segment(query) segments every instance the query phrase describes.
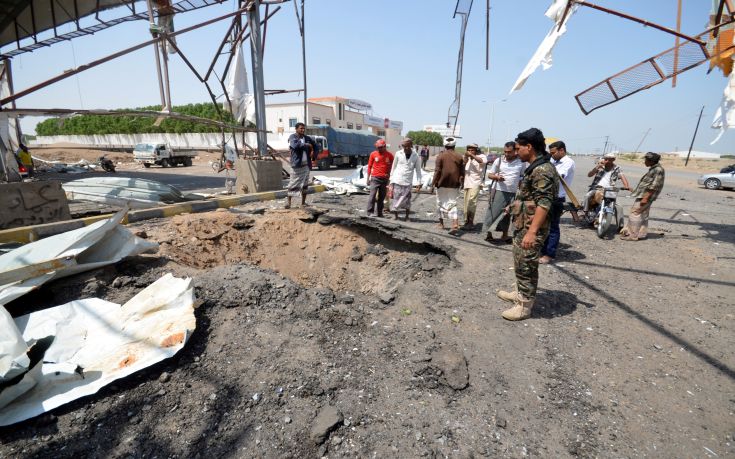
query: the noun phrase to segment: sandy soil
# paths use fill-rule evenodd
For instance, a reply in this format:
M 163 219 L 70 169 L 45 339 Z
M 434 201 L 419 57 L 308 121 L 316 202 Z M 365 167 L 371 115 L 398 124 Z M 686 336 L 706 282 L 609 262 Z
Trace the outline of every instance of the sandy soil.
M 197 330 L 180 354 L 47 415 L 0 430 L 0 457 L 527 457 L 732 457 L 735 453 L 735 374 L 733 293 L 735 288 L 733 191 L 707 191 L 682 180 L 671 180 L 652 209 L 651 238 L 634 243 L 599 239 L 592 230 L 575 226 L 566 215 L 562 221 L 562 245 L 556 263 L 540 267 L 540 293 L 531 320 L 510 324 L 499 316 L 506 305 L 494 296 L 495 289 L 513 285 L 511 246 L 486 244 L 478 227 L 455 238 L 435 228 L 432 196 L 416 195 L 411 222 L 364 219 L 365 196 L 343 197 L 325 194 L 308 198 L 316 207 L 329 213 L 278 210 L 279 202 L 142 223 L 133 228 L 162 243 L 160 253 L 53 283 L 9 306 L 14 314 L 31 303 L 42 307 L 93 295 L 122 303 L 166 272 L 194 276 L 197 297 L 205 301 L 197 310 Z M 627 212 L 632 200 L 622 197 Z

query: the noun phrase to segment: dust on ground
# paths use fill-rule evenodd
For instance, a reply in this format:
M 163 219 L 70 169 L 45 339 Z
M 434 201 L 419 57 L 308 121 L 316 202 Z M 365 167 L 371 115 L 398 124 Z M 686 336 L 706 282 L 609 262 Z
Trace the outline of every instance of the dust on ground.
M 650 239 L 636 243 L 599 239 L 591 229 L 574 226 L 566 215 L 562 220 L 562 243 L 556 263 L 540 267 L 540 291 L 532 318 L 517 324 L 504 321 L 499 314 L 507 305 L 494 296 L 495 289 L 510 287 L 513 281 L 511 246 L 486 244 L 478 227 L 454 237 L 434 228 L 434 198 L 423 194 L 415 196 L 411 222 L 363 218 L 366 196 L 319 195 L 308 198 L 316 210 L 279 210 L 280 202 L 261 204 L 134 225 L 133 230 L 161 243 L 161 254 L 133 259 L 105 269 L 50 283 L 11 307 L 54 305 L 91 295 L 122 303 L 167 272 L 192 276 L 202 305 L 196 310 L 198 328 L 178 355 L 41 417 L 0 430 L 0 457 L 323 457 L 728 457 L 734 455 L 735 369 L 732 298 L 735 285 L 734 192 L 674 184 L 666 187 L 652 209 Z M 632 200 L 621 198 L 627 212 Z M 479 220 L 487 203 L 483 197 Z

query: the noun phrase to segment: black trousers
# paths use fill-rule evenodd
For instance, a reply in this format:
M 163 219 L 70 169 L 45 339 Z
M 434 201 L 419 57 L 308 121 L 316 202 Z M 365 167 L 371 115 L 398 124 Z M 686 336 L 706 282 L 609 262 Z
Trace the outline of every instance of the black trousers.
M 387 193 L 387 186 L 389 182 L 389 179 L 384 177 L 371 177 L 369 185 L 370 187 L 370 193 L 368 203 L 367 213 L 372 215 L 377 202 L 377 215 L 382 216 L 383 213 L 384 203 Z

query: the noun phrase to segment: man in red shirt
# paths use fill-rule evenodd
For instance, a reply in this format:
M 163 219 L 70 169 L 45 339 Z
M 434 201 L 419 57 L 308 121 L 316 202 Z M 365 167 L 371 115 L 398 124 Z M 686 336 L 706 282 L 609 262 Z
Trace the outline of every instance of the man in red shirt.
M 385 140 L 379 139 L 375 144 L 377 150 L 372 152 L 369 158 L 367 169 L 367 182 L 370 188 L 370 194 L 368 202 L 367 215 L 372 217 L 377 199 L 377 217 L 383 217 L 383 209 L 392 166 L 394 157 L 392 153 L 387 150 Z

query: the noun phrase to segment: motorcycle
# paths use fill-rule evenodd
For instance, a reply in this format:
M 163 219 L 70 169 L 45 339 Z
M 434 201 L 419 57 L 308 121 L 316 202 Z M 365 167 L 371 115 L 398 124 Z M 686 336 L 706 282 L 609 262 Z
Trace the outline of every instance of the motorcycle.
M 617 204 L 618 188 L 605 188 L 603 191 L 603 197 L 602 202 L 593 209 L 588 210 L 585 214 L 585 220 L 590 224 L 596 227 L 596 231 L 599 238 L 605 238 L 613 227 L 617 233 L 624 227 L 624 219 L 622 206 Z
M 102 156 L 98 158 L 97 165 L 99 165 L 105 172 L 109 172 L 114 173 L 116 172 L 115 167 L 115 166 L 112 160 L 108 159 L 104 156 Z

